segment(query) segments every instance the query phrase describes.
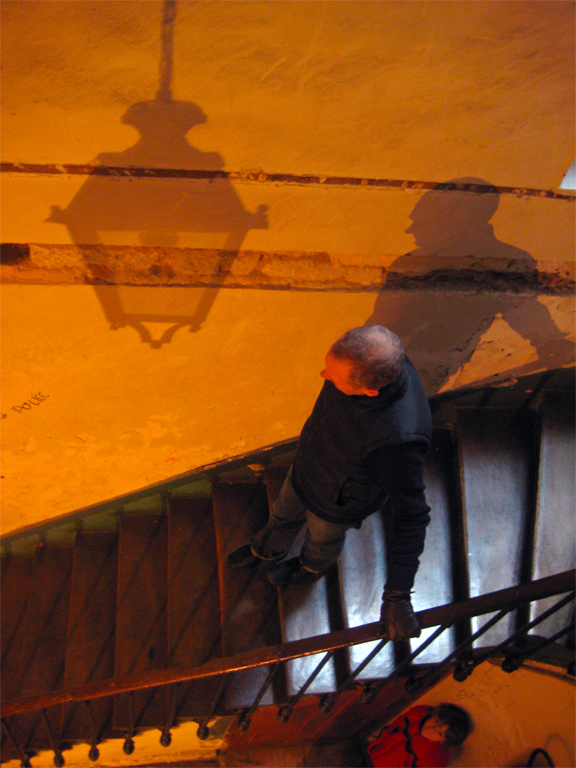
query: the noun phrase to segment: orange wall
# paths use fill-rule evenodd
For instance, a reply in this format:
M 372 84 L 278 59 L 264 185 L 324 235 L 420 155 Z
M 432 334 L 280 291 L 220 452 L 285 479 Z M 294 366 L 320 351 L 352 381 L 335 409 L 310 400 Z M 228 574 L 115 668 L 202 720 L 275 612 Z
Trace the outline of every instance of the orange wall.
M 154 1 L 8 0 L 3 3 L 3 162 L 26 164 L 90 163 L 231 170 L 237 177 L 221 185 L 180 179 L 107 179 L 63 173 L 2 173 L 2 242 L 42 244 L 36 255 L 48 273 L 66 257 L 56 244 L 120 245 L 170 247 L 253 249 L 259 253 L 293 252 L 300 272 L 318 283 L 328 262 L 345 275 L 347 263 L 376 275 L 413 252 L 431 266 L 461 258 L 547 272 L 571 260 L 574 252 L 574 201 L 521 194 L 522 189 L 554 190 L 573 157 L 573 4 L 565 2 L 282 2 L 177 2 L 172 41 L 172 94 L 193 117 L 181 125 L 171 107 L 157 103 L 163 3 Z M 190 469 L 297 435 L 320 387 L 319 373 L 327 347 L 346 329 L 369 321 L 387 324 L 401 336 L 431 395 L 440 389 L 573 364 L 573 302 L 571 297 L 468 294 L 225 289 L 219 292 L 201 329 L 180 328 L 161 346 L 143 342 L 134 327 L 111 327 L 110 314 L 117 304 L 148 319 L 143 323 L 156 341 L 180 318 L 190 316 L 203 293 L 197 288 L 7 284 L 2 287 L 3 361 L 3 532 L 7 532 L 160 481 Z M 440 195 L 409 187 L 326 186 L 321 179 L 331 175 L 437 183 L 465 175 L 519 191 L 492 196 L 497 209 L 481 214 L 483 197 L 469 193 Z M 316 174 L 312 185 L 242 181 L 242 172 L 261 168 L 268 173 Z M 141 102 L 153 103 L 156 117 L 144 124 L 133 116 Z M 39 392 L 48 397 L 39 404 L 31 397 Z

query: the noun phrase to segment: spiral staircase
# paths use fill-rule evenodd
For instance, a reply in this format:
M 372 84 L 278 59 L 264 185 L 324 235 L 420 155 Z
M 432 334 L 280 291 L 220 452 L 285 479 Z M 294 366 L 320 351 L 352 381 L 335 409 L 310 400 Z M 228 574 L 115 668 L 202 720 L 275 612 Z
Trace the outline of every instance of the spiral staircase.
M 294 439 L 172 479 L 171 481 L 5 537 L 2 544 L 2 761 L 18 758 L 26 766 L 38 750 L 53 749 L 57 766 L 64 762 L 68 745 L 86 741 L 95 760 L 102 740 L 121 737 L 129 755 L 137 731 L 159 728 L 162 745 L 170 745 L 170 730 L 184 720 L 197 720 L 201 738 L 207 735 L 213 716 L 236 716 L 228 742 L 236 747 L 258 744 L 293 744 L 351 733 L 372 716 L 366 702 L 378 697 L 380 711 L 392 718 L 426 685 L 455 668 L 463 680 L 486 648 L 496 647 L 559 601 L 555 596 L 518 600 L 485 633 L 478 634 L 493 612 L 462 610 L 437 631 L 432 608 L 470 604 L 500 591 L 515 589 L 574 568 L 573 512 L 574 490 L 574 370 L 559 370 L 482 388 L 449 392 L 431 399 L 435 431 L 424 474 L 432 517 L 413 595 L 414 609 L 429 619 L 421 637 L 410 645 L 377 640 L 376 626 L 386 571 L 386 534 L 393 509 L 384 509 L 350 532 L 340 562 L 315 582 L 277 591 L 266 579 L 266 564 L 240 572 L 228 570 L 225 557 L 263 525 L 293 457 Z M 539 624 L 521 632 L 508 649 L 509 666 L 544 638 L 556 637 L 555 644 L 573 649 L 573 601 L 568 595 L 563 606 Z M 417 658 L 409 655 L 424 644 Z

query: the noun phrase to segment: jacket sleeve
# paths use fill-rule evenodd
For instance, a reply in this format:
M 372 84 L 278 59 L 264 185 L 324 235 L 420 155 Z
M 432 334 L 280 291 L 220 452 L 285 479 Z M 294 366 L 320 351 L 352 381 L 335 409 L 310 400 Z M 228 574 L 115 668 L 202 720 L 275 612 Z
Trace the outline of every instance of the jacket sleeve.
M 381 447 L 368 455 L 365 462 L 375 481 L 382 485 L 389 493 L 393 513 L 392 538 L 387 547 L 388 571 L 386 584 L 388 588 L 407 592 L 412 589 L 419 564 L 419 557 L 423 551 L 427 525 L 430 520 L 430 508 L 426 502 L 423 476 L 426 447 L 419 443 L 406 443 L 404 444 Z

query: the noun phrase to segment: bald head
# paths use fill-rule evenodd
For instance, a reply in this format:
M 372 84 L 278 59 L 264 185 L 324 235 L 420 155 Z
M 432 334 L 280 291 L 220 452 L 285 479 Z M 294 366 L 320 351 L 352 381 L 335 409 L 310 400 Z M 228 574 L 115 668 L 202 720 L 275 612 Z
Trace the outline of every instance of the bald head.
M 367 388 L 371 390 L 378 390 L 391 383 L 399 376 L 405 358 L 405 354 L 399 338 L 387 328 L 377 325 L 371 325 L 351 329 L 342 336 L 332 345 L 330 352 L 336 359 L 346 361 L 350 363 L 349 381 L 356 388 Z

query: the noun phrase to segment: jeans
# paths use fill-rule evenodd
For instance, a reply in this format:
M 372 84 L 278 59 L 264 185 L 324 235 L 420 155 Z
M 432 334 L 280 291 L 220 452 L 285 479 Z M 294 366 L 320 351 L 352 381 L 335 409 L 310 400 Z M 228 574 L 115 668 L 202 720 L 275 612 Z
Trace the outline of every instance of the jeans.
M 296 494 L 290 480 L 292 469 L 290 469 L 278 497 L 271 510 L 268 522 L 252 539 L 252 553 L 263 560 L 280 560 L 285 556 L 301 528 L 306 523 L 307 527 L 305 541 L 300 554 L 300 562 L 305 569 L 315 573 L 323 571 L 335 562 L 343 549 L 346 531 L 353 526 L 344 524 L 335 524 L 318 517 L 308 510 Z

